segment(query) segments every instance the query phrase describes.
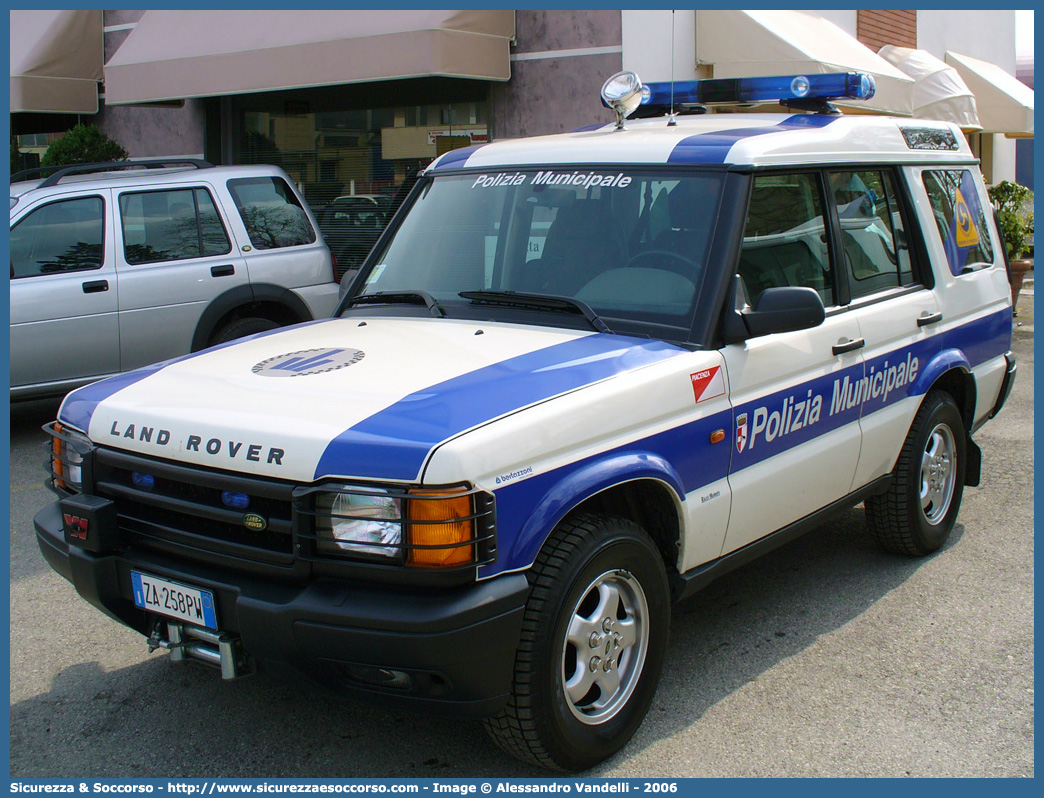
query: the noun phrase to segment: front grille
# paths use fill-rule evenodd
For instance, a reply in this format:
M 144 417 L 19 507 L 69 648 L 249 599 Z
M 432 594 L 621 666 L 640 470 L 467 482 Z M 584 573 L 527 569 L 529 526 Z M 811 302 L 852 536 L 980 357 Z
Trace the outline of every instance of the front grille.
M 476 568 L 497 560 L 495 502 L 493 495 L 467 485 L 429 488 L 381 485 L 370 486 L 333 484 L 303 485 L 190 466 L 91 445 L 83 435 L 69 433 L 53 423 L 44 427 L 53 440 L 47 442 L 49 487 L 62 497 L 82 492 L 112 500 L 116 510 L 119 545 L 282 581 L 300 582 L 316 576 L 412 586 L 451 586 L 473 581 Z M 398 521 L 403 529 L 398 543 L 365 543 L 342 547 L 323 537 L 317 521 L 317 496 L 330 492 L 386 496 L 419 507 L 425 502 L 467 497 L 470 508 L 450 517 L 436 517 L 410 511 Z M 467 535 L 449 538 L 424 533 L 420 530 L 446 529 L 461 523 L 472 524 Z M 244 509 L 231 509 L 222 499 L 223 492 L 244 494 L 250 501 Z M 441 552 L 468 551 L 467 561 L 441 557 Z M 393 557 L 373 556 L 389 545 L 397 551 Z M 354 515 L 333 514 L 337 519 L 355 519 Z
M 209 552 L 256 562 L 290 565 L 293 561 L 291 484 L 187 467 L 107 449 L 96 449 L 93 466 L 94 494 L 115 500 L 121 540 L 127 544 L 191 554 Z M 246 494 L 250 502 L 245 509 L 229 509 L 221 499 L 224 491 Z M 265 529 L 249 529 L 243 521 L 248 514 L 265 520 Z

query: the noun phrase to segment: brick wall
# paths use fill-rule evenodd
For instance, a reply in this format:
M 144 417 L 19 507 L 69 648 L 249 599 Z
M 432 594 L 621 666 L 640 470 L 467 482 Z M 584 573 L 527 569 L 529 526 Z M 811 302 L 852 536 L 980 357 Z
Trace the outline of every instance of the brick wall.
M 892 45 L 917 49 L 917 10 L 858 10 L 857 15 L 857 39 L 876 53 L 883 45 Z

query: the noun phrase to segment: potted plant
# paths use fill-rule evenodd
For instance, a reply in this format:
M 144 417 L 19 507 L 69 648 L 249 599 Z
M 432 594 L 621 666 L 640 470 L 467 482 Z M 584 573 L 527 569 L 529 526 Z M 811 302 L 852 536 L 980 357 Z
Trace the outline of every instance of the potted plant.
M 1034 214 L 1032 209 L 1033 195 L 1027 187 L 1006 180 L 988 189 L 988 193 L 997 210 L 997 216 L 1010 268 L 1013 312 L 1017 316 L 1016 305 L 1026 272 L 1033 268 L 1033 259 L 1024 257 L 1030 249 L 1030 237 L 1034 232 Z

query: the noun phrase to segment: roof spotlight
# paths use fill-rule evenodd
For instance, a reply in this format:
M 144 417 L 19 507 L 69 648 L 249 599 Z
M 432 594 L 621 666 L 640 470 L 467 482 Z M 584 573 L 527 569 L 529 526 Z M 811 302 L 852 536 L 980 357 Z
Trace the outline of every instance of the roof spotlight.
M 617 118 L 616 130 L 624 130 L 624 120 L 640 105 L 642 98 L 642 82 L 636 73 L 632 71 L 622 71 L 613 75 L 605 81 L 601 90 L 601 96 L 604 104 L 615 112 Z

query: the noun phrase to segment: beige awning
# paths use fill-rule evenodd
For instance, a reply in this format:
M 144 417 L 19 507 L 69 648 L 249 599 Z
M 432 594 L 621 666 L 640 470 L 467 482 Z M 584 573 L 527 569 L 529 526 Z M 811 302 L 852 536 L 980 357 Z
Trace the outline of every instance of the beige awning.
M 98 83 L 102 78 L 103 56 L 103 31 L 102 10 L 56 10 L 52 11 L 10 10 L 10 112 L 21 112 L 94 114 L 98 112 Z
M 968 133 L 983 129 L 978 117 L 975 97 L 955 68 L 924 50 L 885 45 L 877 52 L 880 56 L 894 65 L 914 80 L 912 99 L 914 117 L 952 122 Z
M 720 78 L 857 71 L 874 75 L 877 88 L 875 97 L 867 102 L 838 103 L 855 109 L 911 116 L 913 80 L 844 31 L 824 18 L 806 12 L 782 10 L 698 10 L 696 14 L 696 55 L 698 64 L 712 64 L 714 78 Z
M 979 118 L 984 132 L 1004 133 L 1012 137 L 1032 137 L 1034 133 L 1034 91 L 997 65 L 947 50 L 945 61 L 956 69 L 975 96 Z
M 504 81 L 510 78 L 510 40 L 514 33 L 514 10 L 317 11 L 153 10 L 147 12 L 105 67 L 106 104 L 124 104 L 428 76 L 444 76 Z

